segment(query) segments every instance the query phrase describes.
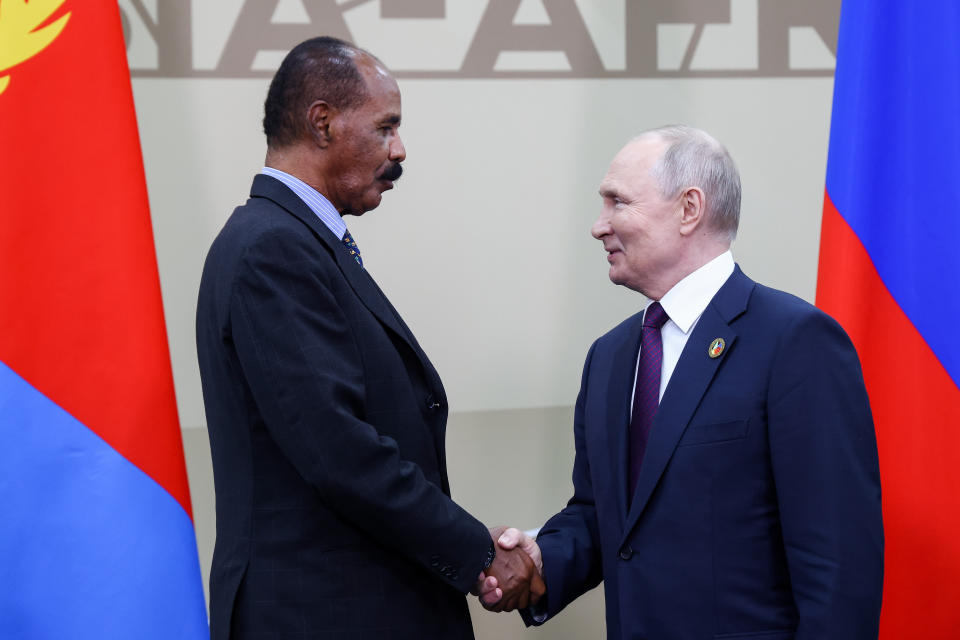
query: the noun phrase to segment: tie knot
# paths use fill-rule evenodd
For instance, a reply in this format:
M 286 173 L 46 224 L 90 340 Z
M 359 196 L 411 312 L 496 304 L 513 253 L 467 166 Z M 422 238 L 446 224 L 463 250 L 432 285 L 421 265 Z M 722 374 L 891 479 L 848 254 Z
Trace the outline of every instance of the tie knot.
M 656 301 L 649 305 L 644 316 L 643 327 L 650 327 L 659 330 L 669 318 L 659 302 Z

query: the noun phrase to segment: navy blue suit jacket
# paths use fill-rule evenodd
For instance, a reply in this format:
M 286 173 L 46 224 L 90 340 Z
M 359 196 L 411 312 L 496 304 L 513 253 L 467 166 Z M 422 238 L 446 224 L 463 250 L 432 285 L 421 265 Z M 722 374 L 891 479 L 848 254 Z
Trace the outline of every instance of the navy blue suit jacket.
M 485 526 L 450 500 L 444 449 L 447 403 L 440 378 L 403 321 L 370 276 L 295 193 L 270 176 L 257 175 L 248 202 L 235 210 L 209 250 L 200 287 L 197 318 L 197 344 L 216 486 L 217 536 L 210 581 L 211 634 L 216 640 L 256 638 L 275 640 L 296 639 L 473 638 L 464 594 L 479 574 L 491 541 Z
M 548 521 L 537 538 L 544 558 L 548 616 L 552 616 L 585 591 L 604 581 L 608 637 L 655 640 L 863 640 L 877 637 L 882 588 L 883 540 L 878 463 L 874 429 L 857 354 L 845 333 L 830 317 L 796 297 L 754 283 L 737 268 L 700 317 L 671 376 L 653 426 L 633 501 L 627 502 L 627 440 L 631 394 L 643 314 L 634 315 L 595 342 L 587 357 L 575 413 L 574 495 L 565 509 Z M 707 349 L 716 337 L 727 345 L 718 358 L 711 358 Z

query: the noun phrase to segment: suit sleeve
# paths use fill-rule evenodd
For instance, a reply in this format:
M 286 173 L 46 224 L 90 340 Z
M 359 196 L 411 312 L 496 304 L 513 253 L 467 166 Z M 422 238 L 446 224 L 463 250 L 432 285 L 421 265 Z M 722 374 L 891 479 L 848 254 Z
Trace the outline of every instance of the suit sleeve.
M 527 625 L 541 624 L 558 613 L 579 596 L 598 585 L 602 579 L 602 565 L 599 532 L 585 436 L 585 407 L 590 366 L 596 343 L 587 356 L 575 409 L 574 427 L 575 457 L 572 478 L 575 492 L 565 508 L 549 520 L 540 531 L 537 542 L 541 549 L 543 561 L 543 575 L 547 589 L 545 607 L 542 600 L 537 608 L 520 612 Z
M 816 310 L 801 316 L 785 331 L 771 374 L 768 401 L 768 421 L 772 464 L 791 584 L 799 617 L 796 640 L 875 640 L 878 633 L 883 567 L 883 538 L 877 449 L 871 413 L 858 359 L 852 343 L 834 320 Z
M 451 500 L 439 487 L 427 480 L 419 466 L 401 456 L 396 441 L 380 434 L 374 426 L 364 421 L 365 373 L 357 337 L 331 290 L 331 277 L 341 277 L 332 265 L 318 263 L 316 244 L 292 232 L 273 232 L 247 248 L 235 280 L 230 303 L 232 337 L 244 375 L 268 430 L 288 459 L 331 509 L 386 547 L 424 566 L 429 572 L 465 593 L 475 583 L 491 541 L 486 527 Z

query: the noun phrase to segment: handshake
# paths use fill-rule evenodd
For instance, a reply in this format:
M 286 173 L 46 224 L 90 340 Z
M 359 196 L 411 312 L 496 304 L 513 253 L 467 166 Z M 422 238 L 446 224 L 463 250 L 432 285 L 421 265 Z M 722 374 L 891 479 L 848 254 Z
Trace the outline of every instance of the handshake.
M 545 593 L 546 587 L 542 577 L 542 557 L 536 541 L 518 529 L 499 526 L 489 530 L 495 545 L 496 554 L 490 566 L 480 574 L 471 592 L 479 597 L 481 603 L 487 610 L 498 612 L 522 609 L 536 604 Z

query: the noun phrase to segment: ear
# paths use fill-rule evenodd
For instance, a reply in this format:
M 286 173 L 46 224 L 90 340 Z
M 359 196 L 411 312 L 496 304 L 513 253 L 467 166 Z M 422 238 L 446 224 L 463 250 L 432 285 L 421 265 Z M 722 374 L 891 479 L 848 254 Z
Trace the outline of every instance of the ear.
M 330 143 L 331 139 L 330 130 L 330 125 L 334 115 L 334 110 L 329 104 L 321 100 L 312 103 L 309 107 L 307 113 L 307 124 L 310 132 L 317 145 L 322 148 L 326 148 Z
M 705 200 L 703 191 L 697 187 L 689 187 L 683 191 L 679 197 L 679 203 L 681 208 L 680 231 L 681 235 L 690 236 L 698 229 L 703 228 L 705 224 Z

